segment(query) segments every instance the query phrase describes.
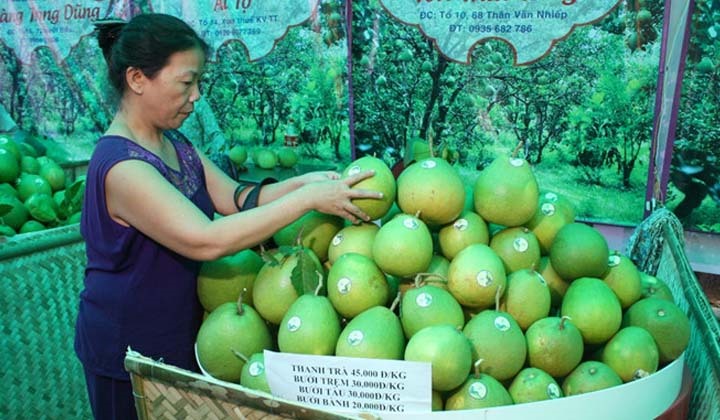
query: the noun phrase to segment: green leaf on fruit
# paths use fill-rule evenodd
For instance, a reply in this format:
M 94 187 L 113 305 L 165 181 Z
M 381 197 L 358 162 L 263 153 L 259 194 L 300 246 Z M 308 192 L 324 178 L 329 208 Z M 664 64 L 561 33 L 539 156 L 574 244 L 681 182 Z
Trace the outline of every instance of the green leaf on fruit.
M 291 281 L 298 295 L 309 294 L 314 294 L 323 276 L 318 271 L 317 266 L 311 256 L 302 250 L 296 251 L 297 263 L 291 273 Z

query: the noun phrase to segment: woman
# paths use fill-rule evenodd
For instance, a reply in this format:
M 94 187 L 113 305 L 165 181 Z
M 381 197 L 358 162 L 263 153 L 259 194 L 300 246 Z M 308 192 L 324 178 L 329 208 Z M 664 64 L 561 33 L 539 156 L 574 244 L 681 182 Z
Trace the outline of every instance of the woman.
M 256 245 L 271 237 L 274 232 L 312 209 L 340 216 L 354 222 L 369 218 L 350 201 L 355 198 L 381 198 L 380 193 L 350 188 L 354 183 L 373 175 L 369 172 L 342 180 L 333 172 L 314 172 L 273 184 L 244 187 L 228 177 L 176 130 L 190 114 L 200 95 L 198 83 L 202 73 L 208 47 L 187 24 L 171 16 L 159 14 L 142 14 L 125 23 L 116 21 L 97 24 L 98 41 L 107 62 L 110 81 L 121 96 L 118 110 L 106 133 L 98 141 L 89 164 L 81 226 L 87 249 L 87 266 L 76 329 L 75 349 L 85 369 L 90 402 L 95 418 L 134 418 L 136 414 L 128 375 L 122 364 L 128 346 L 144 355 L 187 369 L 196 370 L 193 348 L 202 313 L 196 294 L 196 281 L 201 261 L 212 260 Z M 227 216 L 214 220 L 214 211 Z

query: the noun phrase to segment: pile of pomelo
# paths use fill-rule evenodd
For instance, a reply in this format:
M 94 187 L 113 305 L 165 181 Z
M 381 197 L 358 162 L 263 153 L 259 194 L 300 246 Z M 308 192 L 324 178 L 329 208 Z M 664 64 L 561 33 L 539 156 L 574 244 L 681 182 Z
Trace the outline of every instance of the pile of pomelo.
M 249 250 L 205 264 L 198 282 L 199 298 L 209 313 L 197 336 L 197 355 L 205 371 L 218 378 L 269 392 L 263 377 L 262 349 L 296 353 L 430 362 L 432 366 L 433 410 L 472 409 L 545 400 L 600 390 L 650 375 L 682 354 L 689 342 L 689 319 L 674 302 L 670 290 L 662 280 L 639 271 L 630 258 L 610 249 L 604 236 L 590 225 L 576 221 L 572 204 L 552 192 L 541 192 L 530 165 L 522 159 L 502 155 L 481 171 L 470 186 L 446 160 L 430 157 L 412 163 L 395 179 L 385 162 L 367 155 L 346 166 L 343 176 L 371 168 L 376 174 L 355 186 L 384 192 L 384 199 L 355 201 L 377 222 L 349 225 L 339 218 L 312 211 L 280 231 L 272 238 L 278 247 L 260 252 Z
M 38 231 L 67 224 L 78 223 L 84 191 L 84 178 L 69 183 L 63 168 L 52 158 L 42 155 L 28 143 L 15 141 L 0 135 L 0 236 L 10 236 Z
M 238 170 L 246 170 L 246 161 L 250 158 L 256 168 L 265 169 L 273 169 L 277 167 L 284 168 L 293 168 L 299 162 L 299 155 L 293 147 L 281 147 L 277 148 L 269 147 L 258 147 L 253 149 L 249 152 L 246 146 L 238 144 L 230 148 L 227 154 L 229 159 Z

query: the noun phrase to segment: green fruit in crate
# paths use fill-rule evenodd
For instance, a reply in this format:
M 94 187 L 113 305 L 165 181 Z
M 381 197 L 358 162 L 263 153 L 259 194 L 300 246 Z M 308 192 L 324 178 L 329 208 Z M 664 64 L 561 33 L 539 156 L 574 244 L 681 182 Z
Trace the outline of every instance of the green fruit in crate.
M 432 259 L 433 249 L 432 237 L 426 225 L 419 219 L 413 216 L 405 214 L 400 214 L 382 226 L 376 235 L 373 245 L 373 259 L 376 263 L 385 273 L 405 278 L 427 270 Z
M 637 326 L 646 329 L 653 337 L 659 352 L 659 361 L 664 364 L 676 359 L 684 352 L 690 342 L 690 322 L 686 314 L 673 302 L 664 298 L 650 297 L 639 300 L 625 312 L 623 319 L 623 326 Z
M 622 320 L 622 309 L 619 302 L 612 289 L 600 279 L 588 277 L 583 277 L 572 282 L 567 291 L 561 305 L 561 315 L 569 317 L 581 333 L 586 344 L 601 344 L 606 342 L 619 330 Z
M 430 227 L 440 226 L 455 221 L 461 213 L 464 207 L 465 193 L 464 184 L 457 170 L 446 161 L 439 158 L 427 158 L 411 164 L 402 171 L 397 180 L 397 200 L 399 208 L 406 214 L 416 215 Z
M 17 198 L 18 197 L 18 193 L 14 187 L 11 184 L 7 183 L 0 183 L 0 196 L 9 196 Z
M 292 303 L 283 318 L 278 330 L 278 347 L 281 352 L 316 355 L 333 355 L 341 330 L 340 319 L 331 302 L 327 297 L 310 294 L 304 294 Z
M 228 302 L 219 306 L 209 314 L 200 327 L 197 338 L 197 354 L 200 364 L 205 371 L 215 378 L 236 383 L 240 381 L 243 367 L 247 356 L 272 348 L 272 339 L 268 328 L 265 322 L 251 306 L 238 302 Z
M 532 402 L 559 398 L 563 396 L 561 388 L 552 376 L 540 369 L 532 367 L 528 367 L 520 371 L 515 377 L 509 386 L 508 391 L 515 404 L 527 403 Z
M 44 163 L 40 163 L 40 169 L 38 174 L 50 184 L 52 191 L 57 191 L 65 188 L 66 180 L 65 172 L 59 164 L 49 158 Z
M 5 182 L 10 183 L 15 181 L 20 174 L 20 166 L 17 159 L 15 157 L 10 151 L 6 149 L 0 148 L 0 184 Z
M 346 178 L 365 171 L 370 170 L 374 171 L 374 175 L 359 182 L 353 185 L 353 188 L 375 191 L 382 193 L 383 195 L 381 199 L 367 198 L 354 199 L 351 201 L 370 217 L 371 221 L 383 218 L 388 212 L 395 201 L 397 190 L 395 178 L 391 170 L 383 160 L 372 156 L 364 156 L 349 164 L 342 172 L 342 178 Z
M 404 359 L 408 361 L 429 362 L 431 365 L 432 389 L 439 391 L 449 391 L 462 384 L 466 379 L 472 363 L 472 352 L 470 344 L 467 338 L 453 326 L 448 324 L 441 324 L 429 326 L 418 331 L 410 338 L 405 348 Z
M 300 234 L 301 245 L 311 249 L 314 253 L 322 262 L 327 261 L 328 257 L 328 249 L 333 238 L 344 226 L 343 219 L 337 216 L 327 214 L 313 210 L 303 215 L 295 221 L 279 230 L 273 235 L 273 239 L 278 246 L 289 246 L 295 244 Z
M 23 202 L 34 193 L 41 193 L 50 196 L 52 195 L 52 188 L 48 181 L 39 175 L 31 174 L 27 174 L 23 173 L 17 180 L 16 187 L 18 194 L 18 198 Z
M 474 198 L 475 210 L 482 218 L 488 222 L 510 227 L 519 226 L 529 221 L 535 213 L 539 198 L 539 190 L 537 181 L 528 162 L 523 159 L 500 156 L 480 172 L 474 187 Z
M 547 199 L 548 196 L 553 197 L 558 197 L 553 193 L 547 193 L 540 196 L 538 207 L 534 215 L 525 225 L 536 237 L 540 246 L 541 254 L 547 255 L 554 240 L 560 229 L 567 224 L 574 222 L 574 216 L 570 216 L 572 209 L 568 210 L 561 208 L 561 204 L 556 201 L 551 201 Z
M 299 157 L 295 150 L 291 148 L 285 147 L 278 150 L 277 155 L 278 162 L 282 168 L 291 168 L 297 164 Z
M 18 233 L 28 233 L 41 231 L 46 229 L 46 228 L 43 224 L 38 221 L 34 220 L 29 220 L 23 224 L 19 230 Z
M 452 392 L 445 402 L 445 411 L 454 410 L 460 410 L 479 409 L 509 405 L 513 405 L 513 400 L 506 388 L 497 380 L 491 376 L 483 373 L 471 374 L 460 388 Z
M 273 151 L 266 149 L 260 149 L 255 151 L 253 155 L 253 160 L 256 166 L 262 169 L 273 169 L 277 164 L 277 157 Z
M 231 148 L 228 152 L 228 156 L 231 161 L 237 166 L 241 166 L 246 162 L 248 155 L 247 150 L 244 146 L 236 145 Z
M 539 266 L 537 270 L 543 277 L 547 284 L 551 294 L 551 307 L 555 309 L 559 307 L 570 283 L 559 276 L 555 271 L 550 262 L 549 257 L 543 256 L 540 260 Z
M 568 317 L 547 317 L 537 321 L 528 328 L 525 335 L 528 349 L 527 362 L 529 366 L 541 369 L 554 377 L 564 377 L 577 367 L 582 359 L 584 351 L 584 343 L 581 333 Z
M 299 295 L 292 282 L 293 271 L 298 265 L 299 255 L 295 252 L 287 254 L 279 253 L 266 262 L 258 272 L 253 286 L 252 295 L 253 305 L 263 318 L 269 322 L 276 325 L 280 324 L 286 312 Z M 302 250 L 312 261 L 317 272 L 323 272 L 321 263 L 310 249 Z
M 462 308 L 452 295 L 445 289 L 428 284 L 423 285 L 419 280 L 414 287 L 409 289 L 403 294 L 400 306 L 400 316 L 405 336 L 409 338 L 422 329 L 428 326 L 442 324 L 448 324 L 459 329 L 463 327 L 465 322 Z
M 19 145 L 17 142 L 4 136 L 0 136 L 0 149 L 10 152 L 17 162 L 19 163 L 22 155 Z
M 400 321 L 392 310 L 384 306 L 375 306 L 364 311 L 349 321 L 340 334 L 335 349 L 335 356 L 396 360 L 403 360 L 405 345 L 405 339 Z
M 475 243 L 488 244 L 490 239 L 488 227 L 485 221 L 473 211 L 463 211 L 459 217 L 453 222 L 442 227 L 438 233 L 438 240 L 441 252 L 447 259 L 452 260 L 461 250 L 470 245 Z
M 548 316 L 551 308 L 551 296 L 550 291 L 543 277 L 535 271 L 530 269 L 521 269 L 510 274 L 507 278 L 507 288 L 500 302 L 500 309 L 510 314 L 517 322 L 520 327 L 523 331 L 527 330 L 534 322 Z
M 646 329 L 635 326 L 628 326 L 620 329 L 607 343 L 603 348 L 601 355 L 601 361 L 611 367 L 620 377 L 624 382 L 628 382 L 646 377 L 657 371 L 659 363 L 659 353 L 653 337 Z
M 328 262 L 333 263 L 341 256 L 347 253 L 356 253 L 372 258 L 372 248 L 375 237 L 379 230 L 379 226 L 373 223 L 361 223 L 359 224 L 346 226 L 336 233 L 332 239 L 328 251 Z
M 539 243 L 536 237 L 531 231 L 524 227 L 509 227 L 503 229 L 492 236 L 490 240 L 489 245 L 501 259 L 508 274 L 523 269 L 535 269 L 539 264 L 541 256 Z
M 617 252 L 613 252 L 609 257 L 608 262 L 608 270 L 602 280 L 613 290 L 621 304 L 621 307 L 625 310 L 642 297 L 642 285 L 639 271 L 635 265 L 628 257 Z
M 574 222 L 563 226 L 557 234 L 551 246 L 549 256 L 553 267 L 560 277 L 568 281 L 572 281 L 581 277 L 588 277 L 603 278 L 608 269 L 609 250 L 607 242 L 603 235 L 595 228 L 579 222 Z
M 36 193 L 29 196 L 23 203 L 32 217 L 36 220 L 45 223 L 53 222 L 58 220 L 57 212 L 55 210 L 56 205 L 53 199 L 49 194 L 41 193 Z
M 599 361 L 585 361 L 579 365 L 563 380 L 562 389 L 565 396 L 577 395 L 609 388 L 615 386 L 621 385 L 623 382 L 616 372 L 606 364 Z
M 27 221 L 30 216 L 28 210 L 19 199 L 11 195 L 6 195 L 0 194 L 0 225 L 5 225 L 13 229 L 14 232 L 20 229 L 23 224 Z
M 640 271 L 641 287 L 642 298 L 653 297 L 660 298 L 674 302 L 674 297 L 667 283 L 656 277 Z
M 246 249 L 235 254 L 222 257 L 212 261 L 203 262 L 197 281 L 197 291 L 200 302 L 206 311 L 211 312 L 220 305 L 226 302 L 235 302 L 245 289 L 245 301 L 248 305 L 253 306 L 252 295 L 253 287 L 256 276 L 264 264 L 262 259 L 254 250 Z
M 26 173 L 35 174 L 39 174 L 40 170 L 40 165 L 37 160 L 37 159 L 31 156 L 22 156 L 21 161 L 21 171 Z
M 371 258 L 364 255 L 353 253 L 348 253 L 343 255 L 333 264 L 328 273 L 327 284 L 327 294 L 332 304 L 339 314 L 346 318 L 352 318 L 371 307 L 385 304 L 389 298 L 389 287 L 385 275 Z
M 252 389 L 269 393 L 271 393 L 267 380 L 264 361 L 264 354 L 261 352 L 252 354 L 244 365 L 241 372 L 240 385 Z
M 468 321 L 463 329 L 463 333 L 470 341 L 472 347 L 473 363 L 481 359 L 480 370 L 500 381 L 509 380 L 521 370 L 526 360 L 527 350 L 526 340 L 520 327 L 510 314 L 488 309 L 477 314 Z
M 493 305 L 499 289 L 504 292 L 506 285 L 506 275 L 502 260 L 497 255 L 489 246 L 482 244 L 472 244 L 458 253 L 450 263 L 448 271 L 448 289 L 461 305 L 472 308 L 483 309 Z

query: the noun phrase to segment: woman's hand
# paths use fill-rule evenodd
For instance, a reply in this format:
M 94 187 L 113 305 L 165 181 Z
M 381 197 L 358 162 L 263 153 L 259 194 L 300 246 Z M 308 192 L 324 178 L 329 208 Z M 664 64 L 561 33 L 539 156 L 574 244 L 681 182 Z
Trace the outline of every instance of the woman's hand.
M 357 183 L 374 175 L 374 171 L 365 171 L 343 179 L 331 178 L 338 173 L 329 172 L 313 173 L 316 174 L 325 174 L 326 180 L 318 180 L 305 185 L 302 189 L 304 196 L 311 201 L 313 208 L 324 213 L 336 215 L 344 218 L 353 223 L 361 221 L 370 221 L 370 217 L 359 208 L 351 200 L 361 198 L 381 199 L 383 197 L 382 193 L 375 191 L 363 189 L 351 188 Z
M 309 172 L 298 176 L 297 179 L 301 185 L 306 185 L 315 182 L 321 182 L 331 180 L 336 180 L 340 179 L 340 173 L 333 171 L 315 171 L 313 172 Z

